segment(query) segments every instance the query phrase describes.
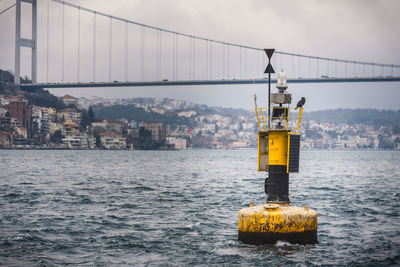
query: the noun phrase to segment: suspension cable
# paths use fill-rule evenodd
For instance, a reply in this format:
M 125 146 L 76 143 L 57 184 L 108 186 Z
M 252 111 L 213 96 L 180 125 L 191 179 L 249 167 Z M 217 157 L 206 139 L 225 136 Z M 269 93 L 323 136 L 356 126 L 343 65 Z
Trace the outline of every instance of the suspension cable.
M 13 7 L 17 5 L 15 4 L 12 5 L 0 12 L 0 15 L 4 13 Z
M 165 32 L 182 36 L 187 37 L 191 37 L 198 40 L 209 41 L 216 43 L 222 44 L 226 44 L 229 46 L 246 48 L 247 49 L 263 51 L 263 49 L 254 47 L 220 41 L 206 38 L 197 36 L 193 36 L 188 34 L 182 33 L 148 25 L 134 21 L 112 16 L 108 14 L 97 12 L 95 10 L 78 6 L 74 4 L 60 0 L 51 0 L 53 1 L 65 5 L 76 8 L 80 7 L 84 11 L 93 13 L 95 12 L 99 15 L 107 17 L 111 17 L 112 19 L 130 23 L 147 28 L 158 30 Z M 334 58 L 320 57 L 301 54 L 298 54 L 280 51 L 275 51 L 276 54 L 281 54 L 291 56 L 295 56 L 323 60 L 334 60 Z M 376 63 L 370 62 L 356 61 L 357 64 L 377 65 L 378 66 L 392 67 L 392 64 Z M 352 64 L 354 61 L 342 59 L 337 59 L 338 61 L 343 63 L 347 62 Z M 393 65 L 394 68 L 400 68 L 400 65 Z

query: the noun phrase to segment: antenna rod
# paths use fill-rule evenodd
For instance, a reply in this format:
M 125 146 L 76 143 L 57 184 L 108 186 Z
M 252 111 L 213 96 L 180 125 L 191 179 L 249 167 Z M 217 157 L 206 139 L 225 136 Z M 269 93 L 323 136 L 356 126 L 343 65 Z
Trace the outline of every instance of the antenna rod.
M 270 128 L 271 112 L 271 103 L 270 99 L 271 93 L 271 73 L 275 73 L 275 72 L 270 62 L 272 56 L 275 51 L 275 49 L 264 49 L 265 52 L 268 58 L 268 63 L 267 67 L 264 72 L 264 73 L 268 73 L 268 128 Z

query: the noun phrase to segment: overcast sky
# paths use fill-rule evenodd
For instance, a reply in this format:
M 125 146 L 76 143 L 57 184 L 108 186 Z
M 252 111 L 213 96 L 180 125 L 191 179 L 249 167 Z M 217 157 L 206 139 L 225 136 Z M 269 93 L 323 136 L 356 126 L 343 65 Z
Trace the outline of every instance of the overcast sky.
M 114 0 L 80 1 L 70 0 L 70 2 L 116 16 L 171 30 L 223 41 L 258 47 L 273 47 L 277 50 L 318 56 L 395 64 L 400 64 L 400 1 L 394 0 L 379 1 L 365 0 L 353 1 L 339 0 L 315 1 L 217 0 Z M 364 108 L 381 108 L 400 109 L 400 83 L 365 83 L 349 84 L 340 83 L 336 84 L 289 84 L 289 91 L 294 94 L 295 101 L 302 96 L 307 96 L 306 108 L 313 110 L 317 109 L 343 107 Z M 263 86 L 247 85 L 235 86 L 163 87 L 159 88 L 59 89 L 52 91 L 56 94 L 70 93 L 77 96 L 99 95 L 110 97 L 153 96 L 182 99 L 212 105 L 250 108 L 253 104 L 253 94 L 257 93 L 261 102 L 266 100 L 265 95 L 266 91 Z M 50 21 L 49 80 L 60 80 L 61 14 L 60 4 L 50 2 Z M 15 7 L 0 16 L 0 68 L 13 69 L 14 47 Z M 76 54 L 77 11 L 66 7 L 65 12 L 66 23 L 65 66 L 64 80 L 69 81 L 76 79 Z M 93 19 L 91 15 L 81 12 L 80 55 L 80 80 L 92 78 L 92 53 Z M 108 20 L 98 18 L 96 36 L 96 77 L 108 76 Z M 112 79 L 122 80 L 124 76 L 124 25 L 113 21 Z M 47 0 L 39 0 L 39 30 L 38 34 L 39 80 L 46 81 L 46 34 Z M 132 62 L 137 61 L 140 31 L 132 27 L 129 30 L 129 63 L 130 68 L 129 77 L 136 75 L 138 71 Z M 146 73 L 151 73 L 150 62 L 154 58 L 151 44 L 146 42 Z M 22 55 L 24 62 L 22 68 L 23 74 L 29 74 L 29 50 L 24 49 Z M 164 57 L 170 56 L 172 39 L 165 36 L 162 53 Z M 29 37 L 29 10 L 24 8 L 23 34 Z M 1 0 L 0 11 L 12 4 L 14 0 Z M 249 56 L 249 72 L 257 72 L 258 68 Z M 146 41 L 155 40 L 155 34 L 147 30 Z M 205 75 L 197 68 L 197 74 L 201 78 Z M 163 66 L 164 72 L 167 73 L 168 66 Z M 203 44 L 197 43 L 197 50 Z M 179 68 L 186 68 L 182 62 Z M 284 66 L 290 73 L 290 66 Z M 189 47 L 182 42 L 181 46 Z M 299 73 L 304 70 L 295 70 Z

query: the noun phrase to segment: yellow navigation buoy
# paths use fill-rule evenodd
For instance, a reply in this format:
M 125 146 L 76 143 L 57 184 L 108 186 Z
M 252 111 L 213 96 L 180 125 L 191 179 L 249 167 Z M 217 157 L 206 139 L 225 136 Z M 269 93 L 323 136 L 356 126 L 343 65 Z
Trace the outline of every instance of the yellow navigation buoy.
M 317 243 L 317 212 L 311 209 L 291 206 L 287 205 L 271 204 L 262 205 L 244 208 L 239 211 L 239 240 L 245 243 L 252 244 L 273 244 L 280 240 L 298 244 L 310 244 Z
M 268 196 L 266 204 L 255 206 L 252 202 L 250 206 L 239 211 L 238 229 L 239 233 L 239 240 L 248 244 L 273 244 L 280 240 L 298 244 L 317 244 L 317 212 L 305 206 L 301 207 L 290 206 L 289 193 L 289 173 L 295 173 L 299 171 L 300 138 L 300 126 L 305 98 L 303 97 L 297 104 L 296 108 L 289 107 L 291 100 L 291 94 L 284 92 L 287 88 L 286 75 L 283 71 L 278 74 L 277 87 L 280 92 L 271 94 L 269 89 L 269 103 L 268 108 L 257 107 L 255 95 L 255 110 L 259 127 L 258 138 L 258 171 L 265 171 L 269 173 L 265 181 L 265 192 Z M 269 62 L 266 71 L 269 75 L 269 87 L 270 85 L 270 74 L 275 72 Z M 269 61 L 273 53 L 274 49 L 266 49 Z

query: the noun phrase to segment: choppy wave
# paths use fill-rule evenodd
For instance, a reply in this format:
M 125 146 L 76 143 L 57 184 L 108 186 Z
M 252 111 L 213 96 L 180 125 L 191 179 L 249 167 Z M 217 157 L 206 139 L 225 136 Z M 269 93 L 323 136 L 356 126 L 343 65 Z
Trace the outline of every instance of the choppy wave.
M 252 201 L 261 205 L 265 200 L 263 186 L 265 174 L 256 172 L 255 150 L 217 151 L 213 150 L 163 151 L 0 151 L 0 265 L 13 266 L 81 266 L 144 265 L 148 266 L 165 265 L 236 265 L 255 266 L 276 265 L 285 266 L 342 265 L 359 266 L 400 265 L 400 181 L 400 152 L 348 152 L 308 151 L 302 152 L 300 173 L 291 175 L 290 182 L 290 197 L 292 204 L 302 206 L 306 204 L 319 212 L 318 245 L 292 245 L 281 241 L 273 246 L 248 246 L 237 241 L 237 212 Z

